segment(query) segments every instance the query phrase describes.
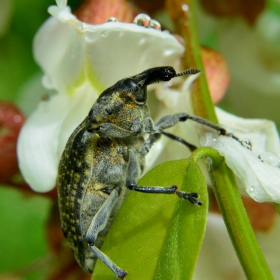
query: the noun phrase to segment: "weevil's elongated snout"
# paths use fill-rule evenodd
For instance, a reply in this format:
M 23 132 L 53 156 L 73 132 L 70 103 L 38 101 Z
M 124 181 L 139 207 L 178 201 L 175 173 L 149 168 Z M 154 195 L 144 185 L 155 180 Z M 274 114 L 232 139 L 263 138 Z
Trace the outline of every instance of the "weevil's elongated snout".
M 173 67 L 169 66 L 164 66 L 162 67 L 156 67 L 148 69 L 145 71 L 133 77 L 132 78 L 140 84 L 142 85 L 140 86 L 145 86 L 163 81 L 168 81 L 175 77 L 176 73 L 176 72 Z
M 169 66 L 164 66 L 162 67 L 157 67 L 151 68 L 135 76 L 131 77 L 134 81 L 138 82 L 138 85 L 145 86 L 163 81 L 169 81 L 173 78 L 186 75 L 191 75 L 199 73 L 200 71 L 199 69 L 193 68 L 187 69 L 187 70 L 177 74 L 173 67 Z

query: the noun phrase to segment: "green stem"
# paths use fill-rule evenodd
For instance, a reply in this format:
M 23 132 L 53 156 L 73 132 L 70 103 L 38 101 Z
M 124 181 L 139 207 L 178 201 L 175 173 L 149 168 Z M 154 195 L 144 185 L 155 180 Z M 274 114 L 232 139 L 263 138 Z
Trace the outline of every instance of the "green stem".
M 227 167 L 222 157 L 214 150 L 210 148 L 202 148 L 194 152 L 192 156 L 195 161 L 203 157 L 210 157 L 213 162 L 210 174 L 215 195 L 229 234 L 238 257 L 248 279 L 273 279 L 270 271 L 257 242 L 238 190 L 233 172 Z M 193 0 L 167 0 L 167 9 L 176 26 L 177 32 L 184 37 L 186 43 L 185 62 L 186 66 L 198 68 L 202 70 L 201 76 L 194 82 L 192 94 L 192 105 L 194 114 L 214 122 L 218 122 L 210 96 L 204 69 L 200 52 L 200 47 L 196 27 L 195 17 L 193 12 Z
M 194 14 L 192 13 L 193 9 L 193 5 L 191 0 L 167 0 L 166 5 L 170 16 L 173 20 L 176 26 L 176 31 L 184 38 L 186 50 L 184 59 L 183 63 L 186 68 L 191 67 L 195 67 L 201 70 L 201 73 L 198 79 L 195 80 L 192 86 L 192 92 L 191 97 L 193 110 L 194 114 L 209 120 L 216 123 L 218 122 L 210 95 L 209 91 L 205 72 L 200 51 L 200 45 L 196 29 L 196 26 Z
M 193 153 L 192 158 L 196 161 L 202 158 L 209 157 L 211 158 L 213 163 L 211 169 L 213 189 L 220 209 L 230 237 L 240 262 L 247 277 L 247 279 L 258 280 L 274 279 L 258 244 L 245 209 L 238 189 L 235 182 L 235 178 L 232 172 L 226 165 L 222 156 L 215 150 L 211 148 L 200 148 Z

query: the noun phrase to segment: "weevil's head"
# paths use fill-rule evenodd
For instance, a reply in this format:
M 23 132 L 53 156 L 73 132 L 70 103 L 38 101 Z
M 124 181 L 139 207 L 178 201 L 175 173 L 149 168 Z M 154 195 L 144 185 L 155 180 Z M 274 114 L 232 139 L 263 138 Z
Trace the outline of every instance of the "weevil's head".
M 132 97 L 135 101 L 139 105 L 146 103 L 147 97 L 147 86 L 153 84 L 161 82 L 169 81 L 174 78 L 179 76 L 195 74 L 200 72 L 200 70 L 193 68 L 191 68 L 185 71 L 177 74 L 173 67 L 169 66 L 163 66 L 161 67 L 156 67 L 148 69 L 144 71 L 139 74 L 123 79 L 119 81 L 111 87 L 104 91 L 100 96 L 100 100 L 106 99 L 106 103 L 110 99 L 114 98 L 114 95 L 118 95 L 124 98 L 128 97 Z
M 148 69 L 136 75 L 120 80 L 101 94 L 98 99 L 89 112 L 90 127 L 98 127 L 99 124 L 105 121 L 111 122 L 127 129 L 132 121 L 136 119 L 141 120 L 150 114 L 146 105 L 147 99 L 147 86 L 156 83 L 169 81 L 173 78 L 180 76 L 194 74 L 201 72 L 197 69 L 192 68 L 177 74 L 173 67 L 169 66 L 164 66 L 162 67 L 156 67 Z M 95 118 L 97 116 L 101 116 L 105 119 L 100 120 Z

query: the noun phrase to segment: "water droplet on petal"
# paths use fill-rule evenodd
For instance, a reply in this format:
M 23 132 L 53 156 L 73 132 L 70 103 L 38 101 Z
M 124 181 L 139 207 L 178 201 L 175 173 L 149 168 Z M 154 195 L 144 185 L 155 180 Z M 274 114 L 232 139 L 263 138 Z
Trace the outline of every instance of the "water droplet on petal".
M 151 19 L 147 14 L 142 14 L 144 13 L 137 15 L 134 20 L 134 23 L 140 26 L 149 27 Z
M 157 30 L 161 30 L 161 25 L 157 20 L 151 19 L 150 22 L 149 27 L 150 27 Z
M 280 167 L 280 161 L 279 157 L 275 154 L 271 152 L 266 152 L 264 153 L 260 155 L 259 154 L 259 159 L 265 163 L 266 163 L 272 166 L 276 167 Z
M 106 37 L 108 36 L 108 31 L 102 31 L 101 34 L 101 36 L 105 38 Z
M 252 150 L 253 145 L 251 140 L 247 138 L 243 139 L 241 142 L 242 146 L 246 147 L 248 149 Z
M 118 22 L 118 19 L 115 17 L 110 17 L 105 21 L 108 22 Z
M 255 188 L 256 187 L 252 186 L 249 188 L 249 192 L 251 193 L 254 192 Z
M 211 147 L 215 146 L 218 142 L 218 135 L 213 133 L 207 132 L 208 133 L 204 133 L 200 140 L 201 147 L 202 146 L 206 146 Z
M 165 32 L 163 33 L 170 34 L 170 31 L 166 29 L 162 31 Z

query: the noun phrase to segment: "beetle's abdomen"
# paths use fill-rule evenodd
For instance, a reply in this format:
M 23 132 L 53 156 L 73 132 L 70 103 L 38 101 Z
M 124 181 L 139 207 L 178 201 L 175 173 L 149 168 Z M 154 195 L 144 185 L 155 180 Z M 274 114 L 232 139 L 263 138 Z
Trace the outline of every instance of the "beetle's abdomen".
M 59 165 L 59 172 L 57 184 L 58 188 L 60 213 L 62 228 L 77 261 L 84 271 L 88 273 L 92 272 L 96 259 L 88 244 L 85 240 L 86 233 L 93 218 L 106 200 L 112 190 L 116 187 L 121 187 L 122 191 L 120 196 L 104 230 L 99 233 L 95 246 L 99 247 L 101 246 L 115 214 L 127 192 L 125 186 L 127 166 L 127 156 L 124 152 L 123 147 L 119 147 L 118 142 L 110 139 L 98 141 L 100 139 L 98 135 L 93 134 L 77 129 L 69 139 Z
M 95 134 L 89 134 L 83 127 L 83 122 L 73 133 L 69 139 L 66 146 L 60 161 L 58 173 L 57 185 L 58 189 L 59 201 L 60 217 L 63 231 L 74 254 L 76 259 L 80 265 L 86 271 L 85 267 L 86 251 L 87 245 L 82 234 L 81 223 L 81 206 L 83 202 L 84 193 L 85 193 L 89 182 L 91 178 L 92 168 L 92 157 L 89 156 L 89 152 L 94 150 L 94 148 L 99 136 Z

